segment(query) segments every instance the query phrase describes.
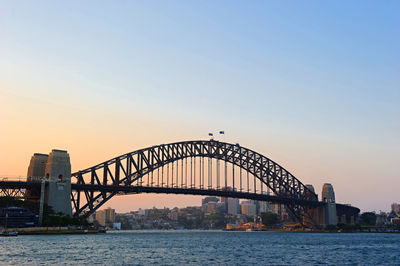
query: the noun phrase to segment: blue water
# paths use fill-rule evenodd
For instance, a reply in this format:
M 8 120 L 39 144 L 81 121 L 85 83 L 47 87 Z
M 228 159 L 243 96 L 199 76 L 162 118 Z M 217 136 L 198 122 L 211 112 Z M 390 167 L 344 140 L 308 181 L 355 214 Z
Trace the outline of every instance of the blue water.
M 23 236 L 4 238 L 0 238 L 0 264 L 10 265 L 35 264 L 67 265 L 98 264 L 102 265 L 171 264 L 201 264 L 205 265 L 214 264 L 222 265 L 275 264 L 294 264 L 298 265 L 323 264 L 334 264 L 391 265 L 400 264 L 400 234 L 341 234 L 307 233 L 261 232 L 188 231 L 132 231 L 92 235 L 59 235 Z

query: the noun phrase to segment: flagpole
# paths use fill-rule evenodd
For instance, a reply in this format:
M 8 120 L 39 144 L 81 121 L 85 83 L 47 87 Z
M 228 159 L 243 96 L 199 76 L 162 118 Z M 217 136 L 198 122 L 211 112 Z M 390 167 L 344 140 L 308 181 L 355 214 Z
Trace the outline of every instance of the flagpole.
M 226 142 L 225 137 L 225 131 L 224 130 L 220 130 L 219 133 L 219 135 L 223 135 L 223 141 Z

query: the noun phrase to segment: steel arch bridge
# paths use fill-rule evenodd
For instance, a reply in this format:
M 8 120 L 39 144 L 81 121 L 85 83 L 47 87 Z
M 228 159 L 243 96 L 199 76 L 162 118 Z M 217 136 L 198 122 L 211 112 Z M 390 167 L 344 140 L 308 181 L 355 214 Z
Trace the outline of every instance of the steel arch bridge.
M 134 151 L 72 174 L 71 197 L 74 215 L 90 215 L 115 195 L 139 193 L 167 193 L 216 196 L 242 198 L 275 202 L 285 204 L 296 219 L 306 227 L 314 227 L 319 225 L 313 220 L 312 210 L 325 204 L 318 201 L 318 196 L 287 170 L 270 159 L 254 151 L 236 144 L 232 144 L 213 140 L 199 140 L 179 142 L 154 146 Z

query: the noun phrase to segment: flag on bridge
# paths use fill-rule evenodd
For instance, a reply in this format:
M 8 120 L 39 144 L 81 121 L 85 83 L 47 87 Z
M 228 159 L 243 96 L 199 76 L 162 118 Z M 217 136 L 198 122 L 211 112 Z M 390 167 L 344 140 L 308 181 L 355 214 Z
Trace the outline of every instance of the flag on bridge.
M 207 135 L 212 136 L 213 136 L 213 133 L 210 133 Z
M 224 131 L 220 131 L 219 134 L 224 134 Z

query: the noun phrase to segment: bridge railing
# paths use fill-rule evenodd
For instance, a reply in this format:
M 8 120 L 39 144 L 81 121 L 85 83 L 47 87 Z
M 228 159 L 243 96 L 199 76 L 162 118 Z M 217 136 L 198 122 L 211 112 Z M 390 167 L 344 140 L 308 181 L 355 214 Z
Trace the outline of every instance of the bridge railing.
M 10 181 L 25 182 L 27 181 L 27 177 L 0 177 L 0 181 Z

